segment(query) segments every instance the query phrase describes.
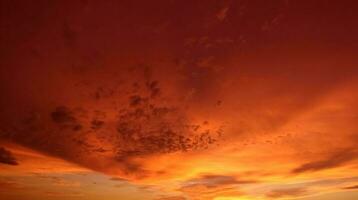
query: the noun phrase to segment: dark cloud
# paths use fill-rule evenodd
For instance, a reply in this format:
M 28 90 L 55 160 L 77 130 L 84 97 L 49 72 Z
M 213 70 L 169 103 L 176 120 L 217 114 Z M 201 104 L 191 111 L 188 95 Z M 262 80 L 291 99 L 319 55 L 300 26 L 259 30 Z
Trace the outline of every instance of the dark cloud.
M 75 131 L 78 131 L 82 129 L 82 126 L 78 121 L 74 115 L 73 111 L 69 110 L 71 109 L 65 106 L 59 106 L 55 108 L 55 109 L 50 115 L 53 121 L 63 128 L 67 128 L 67 127 L 71 128 Z
M 9 151 L 2 147 L 0 147 L 0 163 L 11 165 L 17 165 L 19 164 L 13 154 Z
M 138 76 L 138 80 L 132 85 L 133 81 L 123 81 L 120 86 L 101 86 L 99 91 L 121 91 L 120 97 L 113 93 L 111 97 L 101 94 L 101 101 L 94 99 L 91 91 L 87 98 L 95 101 L 93 107 L 85 105 L 75 106 L 70 104 L 60 103 L 42 110 L 34 111 L 36 117 L 32 117 L 31 120 L 18 120 L 16 128 L 6 126 L 11 135 L 0 135 L 5 138 L 13 140 L 22 145 L 48 154 L 56 156 L 92 169 L 105 172 L 113 166 L 119 175 L 137 177 L 146 177 L 157 173 L 148 171 L 135 158 L 178 152 L 197 151 L 208 149 L 216 144 L 223 130 L 222 127 L 215 128 L 208 123 L 202 124 L 192 123 L 188 118 L 182 105 L 171 103 L 165 95 L 159 81 L 151 80 L 149 75 L 142 71 L 151 71 L 146 67 L 133 72 L 134 77 Z M 103 104 L 108 108 L 102 109 Z M 108 163 L 103 166 L 100 162 Z
M 284 189 L 279 189 L 273 190 L 266 194 L 267 197 L 273 198 L 290 197 L 301 196 L 306 194 L 307 192 L 305 188 L 286 188 Z
M 200 186 L 204 186 L 207 188 L 214 188 L 224 186 L 233 185 L 246 184 L 255 183 L 258 181 L 250 180 L 242 180 L 238 179 L 234 176 L 213 175 L 212 175 L 204 175 L 197 178 L 191 179 L 185 182 L 183 188 Z
M 154 98 L 160 95 L 160 92 L 161 90 L 158 85 L 159 85 L 159 82 L 157 81 L 149 81 L 151 82 L 147 82 L 146 85 L 148 88 L 150 92 L 150 96 L 153 98 Z
M 256 183 L 256 181 L 246 180 L 240 180 L 233 176 L 213 175 L 204 175 L 197 178 L 191 179 L 183 183 L 182 187 L 179 188 L 179 190 L 192 199 L 213 199 L 219 196 L 233 196 L 238 197 L 243 195 L 244 193 L 239 190 L 238 186 L 244 184 Z
M 355 185 L 351 186 L 344 187 L 341 189 L 350 190 L 354 190 L 358 189 L 358 185 Z
M 353 160 L 357 159 L 358 151 L 355 149 L 345 149 L 334 153 L 325 158 L 324 160 L 320 160 L 307 163 L 304 164 L 299 167 L 292 170 L 292 173 L 297 174 L 297 173 L 301 173 L 309 171 L 315 171 L 327 169 L 341 166 L 342 165 Z
M 132 151 L 124 151 L 132 154 L 133 153 L 137 155 L 145 155 L 159 153 L 168 153 L 193 150 L 198 149 L 206 149 L 214 143 L 216 142 L 215 135 L 215 130 L 204 129 L 198 130 L 199 125 L 189 123 L 185 117 L 186 116 L 181 115 L 182 111 L 178 108 L 173 106 L 160 105 L 154 103 L 150 97 L 143 97 L 139 95 L 135 95 L 130 98 L 131 108 L 120 110 L 117 130 L 122 140 L 132 147 L 128 147 Z
M 91 121 L 91 128 L 95 130 L 97 130 L 101 128 L 104 124 L 105 122 L 101 120 L 95 119 Z
M 110 178 L 110 180 L 115 181 L 128 181 L 128 180 L 123 178 L 117 177 L 114 177 Z
M 124 170 L 126 174 L 148 174 L 138 163 L 132 161 L 132 158 L 150 156 L 152 155 L 202 150 L 210 147 L 217 142 L 218 138 L 217 130 L 208 128 L 207 124 L 202 126 L 195 124 L 189 122 L 180 106 L 175 106 L 157 102 L 160 95 L 157 91 L 159 88 L 159 81 L 149 81 L 144 82 L 138 81 L 132 85 L 135 93 L 128 97 L 128 107 L 119 110 L 117 123 L 116 127 L 117 133 L 116 137 L 112 138 L 112 142 L 119 148 L 115 150 L 116 154 L 115 160 L 125 165 Z M 148 69 L 146 66 L 145 70 L 147 73 Z M 138 88 L 142 88 L 140 91 Z
M 67 107 L 63 106 L 58 106 L 51 114 L 52 120 L 57 123 L 63 124 L 66 123 L 72 123 L 76 120 L 71 111 Z
M 130 97 L 130 105 L 132 106 L 136 106 L 140 104 L 144 99 L 143 100 L 140 96 L 136 95 L 134 95 Z

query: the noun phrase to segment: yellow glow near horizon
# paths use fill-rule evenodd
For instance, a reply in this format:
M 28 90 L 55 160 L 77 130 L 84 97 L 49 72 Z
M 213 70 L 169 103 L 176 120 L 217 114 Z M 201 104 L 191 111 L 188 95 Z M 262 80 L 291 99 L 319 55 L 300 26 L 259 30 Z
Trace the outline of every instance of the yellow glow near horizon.
M 214 200 L 254 200 L 252 198 L 244 197 L 218 197 L 214 198 Z

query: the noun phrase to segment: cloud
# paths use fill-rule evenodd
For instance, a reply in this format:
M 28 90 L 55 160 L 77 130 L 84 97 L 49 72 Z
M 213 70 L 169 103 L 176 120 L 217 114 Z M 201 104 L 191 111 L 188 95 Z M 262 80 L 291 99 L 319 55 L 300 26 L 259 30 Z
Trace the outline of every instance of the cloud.
M 100 91 L 115 91 L 122 90 L 121 94 L 112 92 L 100 99 L 96 98 L 92 99 L 94 105 L 74 106 L 70 104 L 58 103 L 42 109 L 24 113 L 17 122 L 17 128 L 8 128 L 11 135 L 0 132 L 1 138 L 10 139 L 19 144 L 55 157 L 59 157 L 67 161 L 72 162 L 93 170 L 121 176 L 131 179 L 140 179 L 157 175 L 155 171 L 148 170 L 140 160 L 151 156 L 200 151 L 216 146 L 220 136 L 218 132 L 223 132 L 220 126 L 214 127 L 207 123 L 193 122 L 189 119 L 184 107 L 180 104 L 174 103 L 178 100 L 166 101 L 169 97 L 163 83 L 153 78 L 151 74 L 152 67 L 143 67 L 135 67 L 134 72 L 128 69 L 127 73 L 137 76 L 136 80 L 123 81 L 120 86 L 114 85 L 102 86 Z M 97 107 L 99 101 L 106 103 L 118 100 L 122 102 L 118 105 L 109 104 L 107 108 Z M 91 93 L 92 87 L 87 89 Z M 94 86 L 95 91 L 99 90 Z
M 33 174 L 36 178 L 40 178 L 41 179 L 46 180 L 53 185 L 57 187 L 72 187 L 70 188 L 76 187 L 80 187 L 81 185 L 79 181 L 66 179 L 66 178 L 58 176 L 54 176 L 45 174 L 37 173 L 33 173 Z
M 297 173 L 301 173 L 309 171 L 315 171 L 333 168 L 338 167 L 344 164 L 353 160 L 357 159 L 358 152 L 357 150 L 353 148 L 354 149 L 347 149 L 341 150 L 330 155 L 323 160 L 320 160 L 306 163 L 292 170 L 292 173 L 297 174 Z
M 50 115 L 53 121 L 54 122 L 61 126 L 63 128 L 71 127 L 74 131 L 79 131 L 82 127 L 82 125 L 78 123 L 78 121 L 75 117 L 73 111 L 71 111 L 68 107 L 64 106 L 58 106 L 52 111 Z
M 286 188 L 284 189 L 279 189 L 273 190 L 266 194 L 267 197 L 274 198 L 289 197 L 293 197 L 305 195 L 307 192 L 305 188 Z
M 294 159 L 311 151 L 313 156 L 318 152 L 330 151 L 339 145 L 348 143 L 347 134 L 357 133 L 356 122 L 357 106 L 352 106 L 347 103 L 350 98 L 357 103 L 356 90 L 352 86 L 344 92 L 345 97 L 328 105 L 329 109 L 347 108 L 333 116 L 328 113 L 316 114 L 316 110 L 322 111 L 321 106 L 324 99 L 341 96 L 333 94 L 342 85 L 357 86 L 357 75 L 357 60 L 352 49 L 357 33 L 350 6 L 343 6 L 339 3 L 316 3 L 298 2 L 286 7 L 282 1 L 262 6 L 260 1 L 209 1 L 204 4 L 177 0 L 157 2 L 142 1 L 138 3 L 113 1 L 104 4 L 99 1 L 86 1 L 86 6 L 70 1 L 62 1 L 56 4 L 43 2 L 29 3 L 4 2 L 3 16 L 6 28 L 0 30 L 6 40 L 2 41 L 0 72 L 0 138 L 26 147 L 47 156 L 41 157 L 31 157 L 27 155 L 5 156 L 7 160 L 0 163 L 15 165 L 20 161 L 20 165 L 10 170 L 55 172 L 72 169 L 87 169 L 136 182 L 145 181 L 155 184 L 162 181 L 176 184 L 178 180 L 193 178 L 177 186 L 185 193 L 212 196 L 225 193 L 244 193 L 245 186 L 259 180 L 295 181 L 279 177 L 291 170 Z M 358 155 L 348 151 L 347 155 L 340 153 L 315 158 L 293 166 L 292 174 L 296 174 L 342 166 L 351 161 Z M 271 173 L 264 176 L 260 174 L 238 177 L 229 175 L 247 170 Z M 340 173 L 348 176 L 353 175 L 352 168 Z M 313 111 L 313 119 L 300 120 Z M 312 133 L 311 129 L 324 134 L 324 138 Z M 333 132 L 333 125 L 340 130 L 329 135 L 324 132 Z M 260 30 L 267 24 L 270 31 Z M 169 184 L 162 187 L 173 187 Z
M 112 181 L 122 181 L 120 182 L 128 181 L 128 180 L 123 178 L 117 177 L 113 177 L 109 179 Z
M 183 187 L 187 187 L 204 186 L 208 188 L 213 188 L 226 185 L 230 185 L 247 184 L 255 183 L 258 181 L 248 180 L 240 180 L 233 176 L 215 175 L 204 175 L 197 178 L 191 179 L 185 182 Z
M 10 191 L 25 190 L 33 190 L 38 188 L 36 186 L 27 184 L 21 180 L 20 181 L 17 177 L 7 176 L 0 176 L 0 195 L 1 197 L 1 192 L 5 191 L 6 192 Z
M 9 165 L 17 165 L 19 164 L 13 154 L 9 151 L 2 147 L 0 147 L 0 163 L 1 163 Z
M 10 190 L 15 189 L 15 190 L 19 189 L 23 189 L 24 187 L 20 184 L 16 182 L 7 180 L 0 180 L 0 190 Z
M 179 196 L 170 196 L 168 197 L 161 197 L 154 200 L 187 200 L 187 198 Z
M 344 187 L 341 189 L 349 190 L 353 190 L 358 189 L 358 185 L 355 185 L 351 186 Z
M 77 197 L 82 196 L 84 195 L 80 192 L 68 191 L 64 192 L 54 191 L 47 191 L 44 193 L 48 196 L 59 197 Z
M 342 189 L 343 191 L 345 186 L 353 186 L 357 183 L 358 177 L 353 177 L 347 176 L 349 177 L 335 178 L 318 178 L 314 177 L 309 179 L 298 180 L 296 179 L 292 182 L 289 183 L 285 182 L 278 182 L 272 183 L 271 181 L 263 182 L 262 181 L 262 185 L 258 183 L 258 187 L 254 187 L 254 191 L 263 191 L 263 194 L 267 197 L 275 198 L 279 198 L 290 199 L 288 198 L 296 199 L 293 197 L 303 196 L 307 196 L 316 195 L 333 192 L 337 192 L 337 189 Z
M 222 196 L 240 196 L 244 194 L 238 188 L 239 185 L 256 183 L 258 181 L 250 180 L 241 180 L 233 176 L 219 175 L 215 175 L 209 174 L 211 175 L 204 175 L 185 181 L 179 191 L 181 191 L 185 194 L 193 198 L 204 199 L 211 199 L 215 197 Z

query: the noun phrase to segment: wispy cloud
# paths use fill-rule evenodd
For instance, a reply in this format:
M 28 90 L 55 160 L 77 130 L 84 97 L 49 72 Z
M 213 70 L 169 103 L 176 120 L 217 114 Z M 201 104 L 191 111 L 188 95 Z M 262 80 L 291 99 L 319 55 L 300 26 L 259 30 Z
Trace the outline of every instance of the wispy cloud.
M 349 190 L 354 190 L 358 189 L 358 185 L 354 185 L 350 186 L 347 186 L 342 188 L 342 189 Z
M 302 196 L 306 194 L 307 192 L 305 188 L 287 188 L 283 189 L 279 189 L 273 190 L 266 194 L 267 197 L 274 198 L 289 197 L 293 197 Z
M 355 160 L 358 158 L 358 151 L 354 148 L 352 149 L 346 149 L 340 150 L 337 152 L 335 152 L 322 160 L 315 161 L 306 163 L 292 170 L 292 173 L 300 173 L 312 171 L 316 171 L 338 167 L 350 161 Z

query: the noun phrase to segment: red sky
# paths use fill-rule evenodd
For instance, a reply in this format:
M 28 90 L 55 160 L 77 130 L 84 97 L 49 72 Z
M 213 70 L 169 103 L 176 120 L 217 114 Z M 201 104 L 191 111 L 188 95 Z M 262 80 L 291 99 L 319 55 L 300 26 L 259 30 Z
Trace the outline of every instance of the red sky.
M 1 28 L 0 33 L 0 198 L 12 200 L 42 199 L 131 200 L 215 200 L 294 199 L 311 200 L 358 199 L 358 124 L 358 62 L 356 58 L 358 50 L 358 5 L 355 1 L 237 0 L 179 1 L 175 0 L 157 1 L 53 1 L 1 0 L 0 11 Z

